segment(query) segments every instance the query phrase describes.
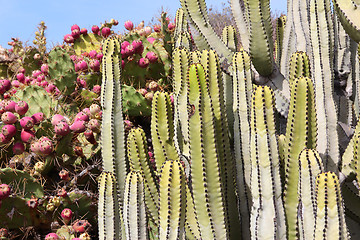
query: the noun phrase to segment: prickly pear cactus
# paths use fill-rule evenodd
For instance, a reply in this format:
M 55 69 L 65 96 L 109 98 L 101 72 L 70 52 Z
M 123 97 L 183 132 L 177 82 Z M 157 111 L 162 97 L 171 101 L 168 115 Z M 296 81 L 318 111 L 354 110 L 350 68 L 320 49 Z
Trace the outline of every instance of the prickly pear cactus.
M 77 75 L 75 71 L 74 65 L 68 53 L 63 49 L 56 47 L 50 52 L 48 57 L 49 73 L 50 77 L 54 80 L 54 82 L 58 89 L 66 95 L 70 95 L 75 89 L 75 84 Z
M 76 54 L 80 56 L 82 52 L 89 52 L 92 50 L 100 51 L 101 44 L 102 38 L 101 36 L 91 33 L 89 33 L 86 35 L 81 34 L 79 38 L 74 41 L 74 49 Z
M 123 111 L 124 113 L 130 116 L 147 116 L 151 115 L 151 107 L 148 100 L 145 99 L 134 87 L 125 85 L 122 85 L 122 91 Z

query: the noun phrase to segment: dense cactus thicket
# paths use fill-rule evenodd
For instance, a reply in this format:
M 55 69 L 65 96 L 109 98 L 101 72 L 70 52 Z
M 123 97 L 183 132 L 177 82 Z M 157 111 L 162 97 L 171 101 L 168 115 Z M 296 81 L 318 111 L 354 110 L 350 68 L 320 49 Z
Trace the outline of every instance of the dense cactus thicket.
M 163 13 L 159 24 L 149 28 L 141 24 L 135 28 L 131 21 L 125 22 L 126 35 L 112 33 L 111 27 L 118 24 L 115 20 L 93 27 L 91 33 L 74 25 L 64 39 L 65 44 L 46 52 L 45 24 L 40 24 L 33 47 L 23 48 L 21 41 L 15 38 L 6 54 L 14 58 L 1 64 L 1 127 L 0 220 L 4 226 L 0 231 L 1 239 L 14 239 L 20 235 L 36 239 L 199 239 L 357 239 L 360 235 L 359 151 L 360 135 L 359 112 L 360 52 L 360 27 L 358 1 L 288 0 L 288 12 L 277 19 L 274 33 L 268 0 L 230 0 L 230 7 L 236 24 L 225 26 L 220 35 L 213 29 L 204 0 L 180 0 L 182 8 L 177 10 L 174 24 Z

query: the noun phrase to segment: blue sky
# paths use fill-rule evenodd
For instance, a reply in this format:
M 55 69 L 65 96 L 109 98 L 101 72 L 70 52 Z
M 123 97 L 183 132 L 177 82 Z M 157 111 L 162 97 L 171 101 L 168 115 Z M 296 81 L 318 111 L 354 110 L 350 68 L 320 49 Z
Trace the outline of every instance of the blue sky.
M 49 46 L 62 42 L 65 34 L 70 33 L 70 28 L 73 24 L 77 24 L 82 28 L 91 29 L 91 25 L 98 25 L 106 20 L 109 21 L 113 18 L 119 21 L 119 25 L 114 28 L 115 31 L 124 31 L 123 24 L 126 20 L 132 20 L 135 24 L 140 23 L 143 19 L 147 23 L 160 11 L 162 6 L 166 10 L 173 16 L 180 5 L 179 0 L 117 0 L 108 0 L 104 1 L 96 0 L 59 0 L 61 1 L 53 0 L 0 0 L 1 11 L 0 18 L 0 27 L 1 31 L 0 38 L 0 45 L 6 48 L 11 48 L 6 44 L 13 37 L 18 37 L 23 41 L 31 45 L 34 38 L 37 26 L 41 21 L 45 21 L 47 28 L 46 34 Z M 272 9 L 285 12 L 286 8 L 286 0 L 271 0 Z M 221 3 L 227 2 L 227 0 L 206 0 L 207 6 L 217 7 L 221 7 Z

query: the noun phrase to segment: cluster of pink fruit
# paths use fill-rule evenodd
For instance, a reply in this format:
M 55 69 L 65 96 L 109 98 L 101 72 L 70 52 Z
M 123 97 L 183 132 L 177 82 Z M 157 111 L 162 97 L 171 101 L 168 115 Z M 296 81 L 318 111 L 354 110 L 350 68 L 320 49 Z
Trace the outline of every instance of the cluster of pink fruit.
M 141 40 L 135 40 L 130 43 L 127 41 L 123 41 L 121 45 L 122 64 L 122 68 L 124 68 L 126 63 L 125 61 L 129 62 L 133 60 L 135 54 L 142 55 L 144 50 L 144 46 Z M 145 57 L 141 57 L 138 61 L 138 65 L 142 68 L 146 68 L 148 67 L 150 63 L 155 63 L 158 61 L 158 57 L 156 53 L 150 51 L 146 53 Z
M 89 71 L 89 67 L 93 72 L 99 72 L 100 70 L 100 66 L 102 59 L 103 55 L 100 51 L 99 54 L 96 50 L 92 50 L 89 52 L 84 52 L 80 55 L 82 56 L 71 55 L 70 57 L 74 63 L 75 67 L 75 71 L 79 73 L 86 73 Z
M 100 124 L 99 120 L 101 117 L 102 112 L 100 106 L 96 104 L 92 104 L 89 108 L 85 108 L 75 116 L 74 121 L 70 126 L 69 124 L 69 120 L 65 117 L 59 114 L 54 115 L 51 122 L 54 127 L 54 131 L 57 135 L 62 136 L 67 136 L 70 132 L 77 133 L 83 133 L 87 141 L 92 144 L 97 144 L 94 133 L 99 133 L 100 129 Z
M 71 225 L 66 228 L 70 235 L 74 235 L 79 237 L 73 238 L 70 239 L 72 240 L 91 240 L 90 234 L 88 234 L 89 231 L 91 227 L 90 223 L 86 220 L 77 220 Z M 72 217 L 72 211 L 69 209 L 64 209 L 61 214 L 61 216 L 65 224 L 66 225 L 67 225 L 66 221 L 70 221 L 69 220 L 65 220 Z M 64 238 L 55 233 L 50 233 L 46 235 L 45 240 L 59 240 Z

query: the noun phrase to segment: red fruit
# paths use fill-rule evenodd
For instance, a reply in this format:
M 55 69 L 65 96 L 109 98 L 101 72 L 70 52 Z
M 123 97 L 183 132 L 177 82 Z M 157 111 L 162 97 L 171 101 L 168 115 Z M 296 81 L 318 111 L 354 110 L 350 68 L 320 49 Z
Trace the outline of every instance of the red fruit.
M 132 130 L 130 129 L 134 126 L 132 122 L 128 120 L 124 120 L 125 130 L 127 131 Z
M 20 124 L 22 128 L 26 130 L 30 130 L 34 125 L 34 121 L 33 118 L 29 117 L 22 117 L 24 118 L 20 119 Z
M 151 51 L 149 52 L 147 52 L 146 57 L 149 61 L 150 63 L 154 63 L 157 62 L 158 58 L 157 54 Z
M 13 80 L 11 83 L 11 85 L 15 88 L 19 88 L 20 84 L 21 83 L 17 80 Z
M 32 118 L 34 119 L 34 124 L 36 125 L 43 121 L 44 119 L 44 114 L 40 112 L 37 113 L 36 112 L 33 116 L 32 114 Z
M 101 110 L 101 107 L 97 104 L 92 104 L 90 107 L 90 114 L 94 116 L 94 115 L 98 114 Z
M 14 112 L 15 112 L 15 108 L 16 104 L 14 101 L 10 100 L 7 100 L 3 102 L 3 105 L 5 109 L 5 111 Z
M 12 149 L 14 154 L 17 155 L 19 155 L 23 153 L 25 149 L 25 147 L 23 143 L 19 142 L 18 142 L 14 144 Z
M 68 224 L 71 219 L 73 215 L 73 213 L 71 209 L 67 208 L 66 208 L 61 212 L 61 216 L 65 223 Z
M 58 196 L 61 197 L 66 197 L 67 195 L 67 191 L 63 188 L 61 188 L 57 193 Z
M 25 115 L 28 110 L 29 106 L 28 105 L 25 101 L 20 101 L 16 103 L 15 107 L 15 111 L 20 115 Z
M 82 71 L 86 72 L 88 69 L 88 65 L 86 61 L 80 61 L 78 64 L 79 70 Z
M 59 240 L 60 239 L 58 235 L 55 233 L 50 233 L 46 235 L 45 240 Z
M 100 62 L 97 60 L 92 60 L 89 65 L 90 65 L 90 68 L 95 72 L 99 72 L 100 70 Z
M 153 44 L 153 43 L 156 39 L 152 37 L 150 37 L 146 39 L 149 43 Z
M 84 108 L 81 112 L 85 113 L 86 115 L 90 117 L 91 116 L 90 109 L 91 108 L 86 107 L 88 108 Z M 88 120 L 87 119 L 87 121 L 88 121 Z
M 88 123 L 88 128 L 92 131 L 98 133 L 100 129 L 100 124 L 98 120 L 96 119 L 90 119 L 90 121 Z
M 41 72 L 44 74 L 48 74 L 48 70 L 49 70 L 48 64 L 42 64 L 41 68 Z
M 121 49 L 124 49 L 125 50 L 128 45 L 129 47 L 130 43 L 127 41 L 123 41 L 121 44 Z
M 59 173 L 59 176 L 62 180 L 67 181 L 69 181 L 70 180 L 69 173 L 68 171 L 63 169 L 63 171 L 62 169 Z
M 100 62 L 102 60 L 103 56 L 103 54 L 102 53 L 98 53 L 96 56 L 96 57 Z
M 145 99 L 149 100 L 147 101 L 152 101 L 154 95 L 153 92 L 149 92 L 145 95 Z
M 0 145 L 3 144 L 9 143 L 8 142 L 12 139 L 6 136 L 1 133 L 0 134 Z
M 159 87 L 156 81 L 151 81 L 148 86 L 148 88 L 152 91 L 157 91 Z
M 89 222 L 86 220 L 77 220 L 72 226 L 75 232 L 78 233 L 83 233 L 87 231 L 91 226 Z
M 160 32 L 161 30 L 161 26 L 159 25 L 154 25 L 154 27 L 153 28 L 155 32 Z
M 142 88 L 143 89 L 138 89 L 137 91 L 144 96 L 146 95 L 147 91 L 146 89 Z
M 9 185 L 5 184 L 0 184 L 0 200 L 2 200 L 6 198 L 10 195 L 11 189 Z
M 32 131 L 23 129 L 21 132 L 21 140 L 26 143 L 29 143 L 35 139 L 35 133 Z
M 94 85 L 93 89 L 92 90 L 93 92 L 99 95 L 101 92 L 101 86 L 99 85 Z
M 97 54 L 96 50 L 91 50 L 89 53 L 89 57 L 93 59 L 95 59 Z
M 40 141 L 41 139 L 39 141 L 40 143 L 39 150 L 42 156 L 43 155 L 45 156 L 51 154 L 53 151 L 53 145 L 51 141 L 42 141 L 42 142 Z
M 109 27 L 104 27 L 103 29 L 102 27 L 101 34 L 104 38 L 107 38 L 111 33 L 111 31 Z
M 36 141 L 37 142 L 32 143 L 30 147 L 30 150 L 35 153 L 38 154 L 42 153 L 40 151 L 40 142 Z
M 123 70 L 125 66 L 125 61 L 123 60 L 122 59 L 121 66 Z
M 33 78 L 37 78 L 42 72 L 39 70 L 35 70 L 32 72 L 32 76 Z
M 5 124 L 2 128 L 2 129 L 1 133 L 7 138 L 11 138 L 10 139 L 16 134 L 16 127 L 14 125 L 8 124 L 6 126 Z
M 141 40 L 135 40 L 132 43 L 133 48 L 134 46 L 134 52 L 140 55 L 143 53 L 144 48 L 143 44 Z
M 98 34 L 100 29 L 99 28 L 97 25 L 93 25 L 92 27 L 92 31 L 94 34 Z
M 72 30 L 71 35 L 74 39 L 78 39 L 80 36 L 81 35 L 80 30 L 74 29 L 76 30 Z
M 5 124 L 13 124 L 17 121 L 17 117 L 11 112 L 4 112 L 1 117 L 2 122 Z
M 75 146 L 73 150 L 74 150 L 75 154 L 80 157 L 84 157 L 83 150 L 80 146 Z
M 3 238 L 7 238 L 8 236 L 8 230 L 5 228 L 1 228 L 0 231 L 0 239 Z M 0 208 L 1 206 L 1 200 L 0 202 Z
M 87 35 L 88 33 L 87 29 L 86 28 L 82 28 L 80 31 L 81 34 L 83 35 Z
M 16 75 L 17 79 L 22 83 L 24 83 L 25 79 L 25 77 L 24 73 L 20 73 Z
M 60 121 L 66 122 L 65 118 L 63 118 L 65 117 L 59 114 L 55 114 L 52 118 L 51 122 L 53 126 L 54 126 L 60 122 L 62 122 Z
M 68 124 L 65 122 L 61 121 L 59 122 L 55 125 L 54 130 L 57 135 L 64 136 L 68 135 L 70 132 L 70 128 Z
M 71 130 L 76 133 L 80 133 L 84 132 L 86 128 L 85 121 L 81 120 L 78 120 L 74 122 L 70 127 Z
M 97 144 L 97 143 L 94 136 L 93 131 L 89 129 L 87 129 L 84 133 L 84 135 L 88 142 L 89 142 L 94 145 Z
M 79 112 L 75 117 L 75 121 L 80 121 L 78 120 L 83 121 L 87 121 L 89 120 L 89 116 L 84 112 Z
M 71 27 L 71 31 L 75 30 L 79 30 L 80 32 L 80 27 L 76 24 L 75 24 Z
M 64 41 L 67 43 L 74 43 L 74 37 L 70 34 L 66 34 L 64 37 Z
M 135 47 L 134 49 L 133 45 L 130 45 L 126 47 L 124 51 L 124 56 L 132 56 L 135 52 Z
M 27 206 L 32 209 L 35 209 L 38 205 L 38 200 L 35 198 L 31 198 L 31 199 L 27 201 Z M 47 237 L 49 235 L 48 233 Z M 45 239 L 47 239 L 46 237 Z
M 134 23 L 133 25 L 132 21 L 129 20 L 125 22 L 124 25 L 125 29 L 129 30 L 129 31 L 133 30 L 134 26 Z
M 169 23 L 168 25 L 168 29 L 169 31 L 173 31 L 175 28 L 175 24 L 173 23 Z
M 146 58 L 140 58 L 139 63 L 138 61 L 138 65 L 142 68 L 144 68 L 148 67 L 149 63 L 149 60 Z

